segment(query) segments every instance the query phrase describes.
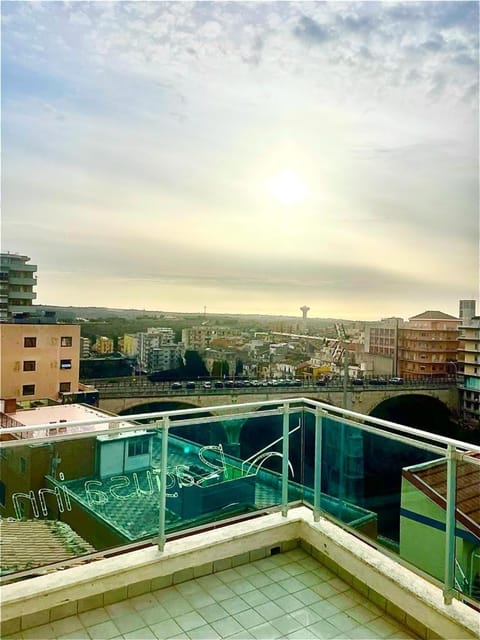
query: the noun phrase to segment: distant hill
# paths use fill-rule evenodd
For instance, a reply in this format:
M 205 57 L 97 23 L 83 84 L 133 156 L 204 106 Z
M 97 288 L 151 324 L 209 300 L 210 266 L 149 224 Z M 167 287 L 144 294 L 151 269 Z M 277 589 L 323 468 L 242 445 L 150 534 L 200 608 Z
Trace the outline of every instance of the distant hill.
M 113 318 L 146 318 L 165 319 L 196 318 L 200 321 L 205 321 L 210 319 L 227 318 L 237 318 L 245 320 L 251 319 L 266 322 L 273 322 L 277 320 L 294 320 L 299 322 L 301 318 L 297 316 L 258 314 L 209 314 L 151 310 L 107 308 L 105 307 L 85 307 L 42 305 L 34 305 L 33 309 L 37 311 L 55 311 L 58 319 L 66 319 L 71 320 L 77 318 L 82 318 L 87 320 Z M 338 322 L 350 325 L 356 321 L 333 318 L 321 318 L 309 317 L 309 322 L 313 321 L 328 324 Z

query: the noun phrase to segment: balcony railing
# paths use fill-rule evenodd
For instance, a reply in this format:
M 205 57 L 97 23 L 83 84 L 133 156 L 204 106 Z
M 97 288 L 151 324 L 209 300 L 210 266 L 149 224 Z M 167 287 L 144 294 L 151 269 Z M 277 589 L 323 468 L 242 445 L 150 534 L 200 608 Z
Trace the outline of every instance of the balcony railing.
M 453 597 L 479 602 L 480 596 L 480 522 L 478 506 L 480 481 L 480 447 L 303 398 L 291 398 L 208 408 L 154 413 L 80 421 L 1 429 L 0 511 L 4 527 L 16 528 L 15 539 L 2 547 L 3 582 L 114 553 L 140 545 L 157 544 L 161 551 L 169 538 L 277 509 L 286 515 L 291 504 L 300 502 L 310 507 L 314 521 L 326 517 L 375 547 L 443 585 L 446 602 Z M 56 545 L 47 545 L 46 534 L 54 537 Z M 45 530 L 41 536 L 33 531 L 43 523 Z

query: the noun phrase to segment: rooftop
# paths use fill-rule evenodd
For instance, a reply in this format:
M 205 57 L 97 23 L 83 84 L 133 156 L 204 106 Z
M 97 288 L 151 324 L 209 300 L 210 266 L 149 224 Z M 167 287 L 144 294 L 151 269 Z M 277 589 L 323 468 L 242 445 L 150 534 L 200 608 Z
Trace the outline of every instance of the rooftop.
M 480 477 L 480 467 L 469 463 L 468 458 L 480 460 L 480 454 L 474 453 L 465 456 L 463 461 L 457 462 L 456 477 L 456 497 L 457 519 L 476 536 L 480 537 L 480 501 L 479 497 Z M 427 496 L 444 509 L 446 508 L 447 477 L 447 467 L 446 460 L 442 459 L 404 470 L 403 475 Z
M 57 521 L 43 520 L 31 520 L 19 521 L 9 519 L 0 521 L 0 553 L 2 568 L 2 573 L 6 573 L 59 562 L 70 559 L 82 554 L 94 552 L 94 548 L 84 540 L 65 523 Z M 34 546 L 32 540 L 36 541 Z
M 23 426 L 33 426 L 50 424 L 53 426 L 43 429 L 38 429 L 23 432 L 22 438 L 33 438 L 37 439 L 64 433 L 72 434 L 77 433 L 88 433 L 105 430 L 105 426 L 104 422 L 94 423 L 94 419 L 105 419 L 109 414 L 89 406 L 80 404 L 66 404 L 64 405 L 56 405 L 36 407 L 30 409 L 18 410 L 13 413 L 6 413 L 7 416 Z M 116 422 L 117 427 L 125 426 L 123 427 L 132 426 L 131 422 L 124 421 L 120 423 Z M 62 423 L 83 421 L 87 424 L 79 425 L 70 425 L 66 426 Z
M 415 316 L 409 318 L 409 320 L 426 319 L 432 320 L 436 319 L 455 320 L 459 320 L 458 318 L 437 310 L 429 310 Z

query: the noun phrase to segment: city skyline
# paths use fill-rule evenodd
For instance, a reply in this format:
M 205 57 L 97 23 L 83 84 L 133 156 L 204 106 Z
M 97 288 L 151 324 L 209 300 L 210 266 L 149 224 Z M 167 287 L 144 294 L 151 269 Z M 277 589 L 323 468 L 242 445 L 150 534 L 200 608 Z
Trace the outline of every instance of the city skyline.
M 410 317 L 430 308 L 458 315 L 458 299 L 478 299 L 478 3 L 468 2 L 383 3 L 129 2 L 76 3 L 14 2 L 2 4 L 3 186 L 2 249 L 29 255 L 38 266 L 37 303 L 64 306 L 93 306 L 186 312 L 239 313 L 298 316 L 303 303 L 312 307 L 311 316 L 365 320 L 391 316 Z

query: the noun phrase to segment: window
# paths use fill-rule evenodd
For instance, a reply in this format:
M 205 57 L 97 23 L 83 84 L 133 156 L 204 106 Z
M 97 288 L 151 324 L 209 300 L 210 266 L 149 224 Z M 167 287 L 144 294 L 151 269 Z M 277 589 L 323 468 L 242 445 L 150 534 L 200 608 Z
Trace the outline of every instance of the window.
M 22 395 L 26 396 L 35 394 L 35 385 L 33 384 L 29 384 L 27 385 L 23 385 L 22 388 Z
M 64 347 L 72 347 L 72 337 L 70 336 L 62 336 L 61 339 L 61 346 Z
M 25 348 L 29 348 L 36 347 L 36 341 L 37 341 L 36 337 L 24 337 L 24 346 Z
M 36 361 L 23 361 L 23 371 L 35 371 L 36 369 Z
M 72 363 L 71 359 L 63 359 L 61 360 L 60 361 L 60 369 L 71 369 L 72 365 Z
M 137 439 L 129 442 L 128 447 L 128 456 L 131 457 L 148 454 L 149 452 L 149 439 L 144 438 L 142 439 Z
M 59 391 L 62 392 L 70 392 L 71 390 L 71 383 L 69 382 L 61 382 L 59 386 Z
M 4 507 L 6 503 L 6 486 L 4 482 L 2 481 L 0 481 L 0 505 Z

